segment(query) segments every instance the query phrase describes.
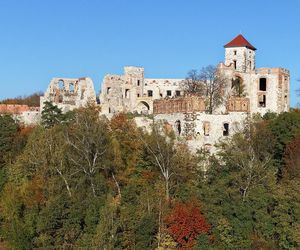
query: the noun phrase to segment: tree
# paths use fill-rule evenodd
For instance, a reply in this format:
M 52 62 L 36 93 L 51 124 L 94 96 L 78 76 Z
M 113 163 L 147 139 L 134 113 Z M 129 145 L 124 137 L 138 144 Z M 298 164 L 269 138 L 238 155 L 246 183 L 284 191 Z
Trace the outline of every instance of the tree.
M 31 107 L 36 107 L 40 106 L 40 96 L 44 95 L 43 94 L 43 92 L 36 92 L 28 96 L 20 96 L 15 98 L 11 98 L 5 99 L 1 101 L 0 100 L 0 104 L 10 104 L 27 105 Z
M 230 138 L 220 143 L 219 145 L 222 150 L 220 151 L 219 155 L 225 164 L 230 168 L 232 172 L 236 174 L 235 180 L 234 182 L 241 194 L 243 201 L 245 201 L 249 192 L 250 192 L 253 187 L 257 187 L 259 185 L 263 185 L 268 178 L 274 177 L 274 168 L 272 172 L 273 162 L 273 149 L 275 142 L 270 131 L 269 132 L 262 122 L 258 125 L 249 121 L 244 130 L 235 134 Z
M 294 140 L 287 144 L 287 145 L 285 149 L 284 158 L 285 166 L 283 172 L 283 176 L 291 179 L 300 177 L 300 135 L 298 135 Z
M 183 84 L 183 88 L 185 92 L 186 93 L 190 94 L 194 94 L 202 96 L 205 94 L 203 82 L 202 82 L 198 73 L 197 70 L 194 69 L 189 71 L 185 80 Z
M 246 93 L 245 95 L 245 85 L 243 84 L 243 80 L 239 77 L 234 78 L 236 79 L 232 79 L 232 84 L 233 96 L 238 97 L 245 97 Z
M 0 118 L 0 167 L 7 161 L 6 157 L 8 157 L 8 153 L 12 150 L 14 146 L 14 142 L 16 135 L 19 130 L 19 126 L 13 118 L 9 115 L 1 115 Z
M 166 226 L 168 232 L 179 245 L 183 249 L 191 249 L 194 245 L 198 236 L 201 234 L 208 234 L 211 228 L 211 227 L 201 212 L 199 206 L 196 202 L 190 201 L 187 203 L 182 203 L 178 202 L 171 211 L 169 215 L 165 219 Z
M 59 124 L 65 121 L 66 120 L 66 116 L 62 113 L 62 110 L 55 105 L 54 105 L 50 102 L 46 101 L 44 104 L 44 107 L 42 111 L 41 122 L 41 123 L 45 128 L 49 128 L 54 126 L 55 124 Z
M 173 131 L 169 131 L 161 124 L 154 124 L 151 134 L 145 135 L 145 139 L 141 135 L 141 140 L 143 141 L 145 148 L 145 154 L 147 158 L 151 165 L 157 168 L 160 172 L 165 184 L 165 192 L 166 200 L 169 200 L 170 196 L 170 183 L 171 177 L 175 174 L 176 170 L 176 166 L 173 161 L 174 161 L 176 155 L 175 142 L 174 143 L 175 137 Z
M 111 155 L 111 139 L 109 133 L 108 122 L 102 118 L 99 117 L 99 111 L 94 107 L 90 107 L 83 109 L 81 109 L 75 112 L 73 123 L 65 130 L 65 139 L 69 149 L 67 153 L 67 156 L 72 165 L 74 172 L 84 174 L 90 184 L 93 196 L 97 195 L 96 189 L 95 177 L 100 171 L 107 170 L 110 163 L 106 161 Z
M 277 178 L 281 179 L 284 171 L 284 155 L 285 149 L 287 144 L 293 140 L 296 136 L 300 134 L 300 112 L 297 110 L 292 110 L 292 111 L 279 114 L 278 116 L 268 122 L 268 130 L 272 133 L 276 140 L 274 147 L 274 159 L 277 163 L 278 171 Z
M 216 66 L 209 65 L 209 66 L 202 68 L 199 76 L 201 81 L 204 83 L 205 89 L 206 104 L 207 112 L 211 115 L 215 109 L 223 102 L 224 96 L 224 91 L 226 80 L 226 79 L 221 73 Z
M 189 72 L 187 77 L 183 84 L 184 89 L 187 94 L 192 94 L 199 95 L 204 97 L 206 102 L 206 113 L 212 114 L 215 109 L 223 102 L 225 85 L 227 80 L 221 73 L 217 67 L 212 65 L 208 65 L 210 66 L 203 67 L 198 74 L 197 70 L 192 70 Z

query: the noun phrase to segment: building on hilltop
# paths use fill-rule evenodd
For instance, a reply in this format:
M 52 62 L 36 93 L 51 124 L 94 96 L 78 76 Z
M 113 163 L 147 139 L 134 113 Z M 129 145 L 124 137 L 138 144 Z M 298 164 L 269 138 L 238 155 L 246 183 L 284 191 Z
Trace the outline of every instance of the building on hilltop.
M 256 48 L 247 41 L 242 35 L 239 35 L 224 46 L 225 50 L 225 62 L 218 65 L 219 72 L 228 80 L 224 90 L 229 100 L 232 94 L 233 83 L 243 85 L 246 95 L 244 100 L 232 99 L 227 102 L 221 110 L 223 113 L 230 110 L 232 113 L 235 109 L 239 109 L 239 105 L 247 105 L 247 112 L 264 114 L 269 111 L 278 113 L 289 110 L 289 71 L 282 68 L 264 68 L 256 69 L 256 63 L 255 58 Z M 106 75 L 103 80 L 100 100 L 103 114 L 110 115 L 120 112 L 134 112 L 146 114 L 153 114 L 153 100 L 181 97 L 184 95 L 184 86 L 185 79 L 149 79 L 144 77 L 144 68 L 138 67 L 124 67 L 124 75 Z
M 187 139 L 192 148 L 197 148 L 203 146 L 210 148 L 220 139 L 231 135 L 234 131 L 242 126 L 245 119 L 251 114 L 258 113 L 262 115 L 268 112 L 282 113 L 289 110 L 290 104 L 289 94 L 290 90 L 290 76 L 288 70 L 281 68 L 256 68 L 256 48 L 240 34 L 231 41 L 225 45 L 225 61 L 217 66 L 217 74 L 225 80 L 222 86 L 222 103 L 215 110 L 208 112 L 207 105 L 207 94 L 193 96 L 187 93 L 185 88 L 187 79 L 150 79 L 144 77 L 144 67 L 124 67 L 124 75 L 106 75 L 103 80 L 99 97 L 101 108 L 101 113 L 109 117 L 120 112 L 127 112 L 143 114 L 153 114 L 156 121 L 164 121 L 170 124 L 177 134 Z M 89 103 L 96 103 L 96 96 L 91 78 L 78 78 L 74 79 L 54 78 L 51 82 L 45 94 L 41 99 L 41 110 L 45 101 L 50 101 L 66 112 L 75 108 L 85 106 Z M 237 95 L 236 89 L 243 91 Z M 144 123 L 141 119 L 140 124 Z
M 210 148 L 220 139 L 232 134 L 243 125 L 244 120 L 250 115 L 256 113 L 264 114 L 268 112 L 273 112 L 277 113 L 288 111 L 290 103 L 289 96 L 289 86 L 290 78 L 288 70 L 281 68 L 256 68 L 256 48 L 241 35 L 239 35 L 224 46 L 225 50 L 225 59 L 224 63 L 220 63 L 217 68 L 218 73 L 226 80 L 223 89 L 223 103 L 211 114 L 207 112 L 205 96 L 192 96 L 184 94 L 184 89 L 185 79 L 148 79 L 144 77 L 144 69 L 136 67 L 124 67 L 124 75 L 106 75 L 102 83 L 102 91 L 100 96 L 100 100 L 103 114 L 110 116 L 119 112 L 128 112 L 146 114 L 154 114 L 154 118 L 157 122 L 162 120 L 168 123 L 173 127 L 177 134 L 188 139 L 191 147 L 196 148 L 203 146 Z M 234 92 L 237 86 L 243 89 L 243 95 L 237 95 Z
M 224 93 L 223 104 L 211 114 L 207 114 L 205 106 L 205 96 L 196 100 L 188 96 L 168 100 L 162 99 L 154 101 L 153 108 L 155 120 L 164 120 L 173 126 L 175 132 L 180 135 L 190 140 L 189 143 L 192 148 L 198 148 L 202 146 L 208 149 L 213 148 L 213 146 L 218 140 L 229 136 L 242 127 L 245 120 L 251 114 L 258 113 L 262 115 L 268 112 L 282 113 L 289 110 L 290 104 L 289 96 L 290 86 L 290 76 L 288 70 L 281 68 L 256 68 L 255 54 L 256 48 L 249 43 L 242 35 L 239 35 L 224 46 L 225 50 L 225 63 L 219 63 L 217 70 L 226 80 L 223 92 Z M 243 88 L 244 95 L 237 96 L 234 92 L 236 85 Z

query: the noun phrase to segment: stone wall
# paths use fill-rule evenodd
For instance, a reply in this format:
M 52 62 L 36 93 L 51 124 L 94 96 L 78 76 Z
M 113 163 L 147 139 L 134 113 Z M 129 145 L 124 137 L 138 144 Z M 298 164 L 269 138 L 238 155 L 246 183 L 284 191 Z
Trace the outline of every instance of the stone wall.
M 153 103 L 153 113 L 156 114 L 162 114 L 177 113 L 198 112 L 204 112 L 205 110 L 205 102 L 204 98 L 196 96 L 186 96 L 182 97 L 178 97 L 169 99 L 163 99 L 155 100 Z
M 65 112 L 81 107 L 85 106 L 90 103 L 92 104 L 96 104 L 96 95 L 93 83 L 91 79 L 86 77 L 81 78 L 53 78 L 50 83 L 44 95 L 40 100 L 40 106 L 43 110 L 44 102 L 49 101 L 56 105 L 60 108 Z
M 152 79 L 144 78 L 144 68 L 128 66 L 124 68 L 124 75 L 106 75 L 103 80 L 101 89 L 100 100 L 103 114 L 110 116 L 112 114 L 120 112 L 126 112 L 150 114 L 153 113 L 153 100 L 159 99 L 167 97 L 170 98 L 176 96 L 182 95 L 183 93 L 181 89 L 183 79 Z
M 230 97 L 232 98 L 229 98 L 227 106 L 227 111 L 230 112 L 245 112 L 249 113 L 250 111 L 250 99 L 248 98 L 234 97 Z
M 244 113 L 234 112 L 230 113 L 221 115 L 221 114 L 212 115 L 201 112 L 195 112 L 193 113 L 186 113 L 158 114 L 154 116 L 154 121 L 164 121 L 170 124 L 177 135 L 184 138 L 191 149 L 195 151 L 203 147 L 214 153 L 216 149 L 215 144 L 231 136 L 238 131 L 244 126 L 244 122 L 248 115 L 247 113 L 243 112 Z

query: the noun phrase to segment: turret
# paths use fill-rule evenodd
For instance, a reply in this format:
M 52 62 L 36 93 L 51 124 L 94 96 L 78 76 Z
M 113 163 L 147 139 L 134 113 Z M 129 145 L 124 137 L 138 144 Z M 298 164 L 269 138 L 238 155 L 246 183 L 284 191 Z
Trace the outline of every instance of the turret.
M 224 46 L 225 50 L 225 63 L 227 66 L 232 65 L 236 71 L 243 72 L 249 72 L 255 70 L 255 54 L 256 48 L 253 46 L 240 34 L 231 41 Z

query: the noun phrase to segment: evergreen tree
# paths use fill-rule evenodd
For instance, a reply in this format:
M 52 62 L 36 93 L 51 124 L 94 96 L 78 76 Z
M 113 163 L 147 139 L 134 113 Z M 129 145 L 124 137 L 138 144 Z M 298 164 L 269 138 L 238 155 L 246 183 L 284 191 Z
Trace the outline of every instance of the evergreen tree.
M 59 124 L 65 121 L 66 121 L 66 117 L 62 112 L 62 110 L 55 105 L 48 101 L 47 101 L 44 103 L 44 107 L 42 111 L 41 123 L 45 128 L 49 128 L 54 126 L 55 124 Z

